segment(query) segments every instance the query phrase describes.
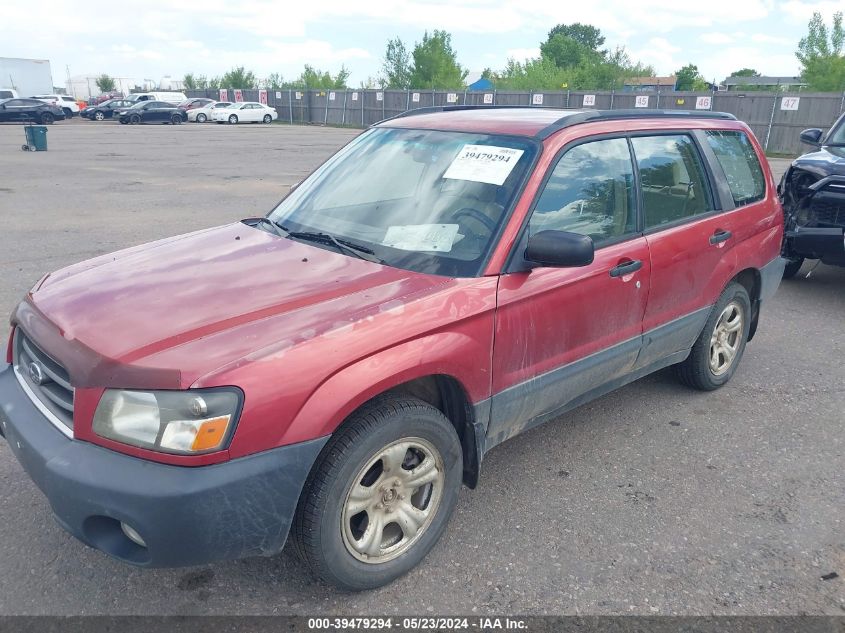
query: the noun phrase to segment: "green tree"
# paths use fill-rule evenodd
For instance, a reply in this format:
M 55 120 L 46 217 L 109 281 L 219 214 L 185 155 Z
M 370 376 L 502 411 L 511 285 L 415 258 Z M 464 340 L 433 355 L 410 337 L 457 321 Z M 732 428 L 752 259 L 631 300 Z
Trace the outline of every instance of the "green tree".
M 252 89 L 256 88 L 258 83 L 254 74 L 252 71 L 246 71 L 243 65 L 232 69 L 223 75 L 220 81 L 222 86 L 241 89 Z
M 209 82 L 208 78 L 204 75 L 200 75 L 193 78 L 197 89 L 205 89 L 209 88 Z
M 843 26 L 843 12 L 834 13 L 832 27 L 829 31 L 820 13 L 815 12 L 808 25 L 808 34 L 800 40 L 796 56 L 802 64 L 802 77 L 811 90 L 824 92 L 845 90 L 845 57 L 842 53 L 845 42 L 845 30 Z
M 412 88 L 460 89 L 464 87 L 464 81 L 468 73 L 457 61 L 457 54 L 453 49 L 451 43 L 451 35 L 443 30 L 434 30 L 431 35 L 426 31 L 421 42 L 417 43 L 412 53 L 413 61 L 409 83 Z
M 267 89 L 276 90 L 286 87 L 283 77 L 280 73 L 276 72 L 274 73 L 270 73 L 264 83 Z
M 403 41 L 398 36 L 394 39 L 388 40 L 382 67 L 382 87 L 391 88 L 406 89 L 410 87 L 411 71 L 411 58 Z
M 732 73 L 731 73 L 730 77 L 758 77 L 762 75 L 754 69 L 750 68 L 743 68 Z
M 347 87 L 347 82 L 350 74 L 348 69 L 344 65 L 334 77 L 327 71 L 322 71 L 306 64 L 302 73 L 299 78 L 285 85 L 285 87 L 294 88 L 327 89 L 343 89 Z
M 688 64 L 675 72 L 676 80 L 675 89 L 679 91 L 701 91 L 707 89 L 707 84 L 695 64 Z
M 198 88 L 197 82 L 195 77 L 193 73 L 186 73 L 183 78 L 184 88 L 190 90 L 194 90 Z
M 595 63 L 601 59 L 601 54 L 568 36 L 558 33 L 551 37 L 545 42 L 541 43 L 540 50 L 543 57 L 550 59 L 560 68 L 573 68 L 590 63 Z
M 108 75 L 104 73 L 99 76 L 95 81 L 96 84 L 99 90 L 103 93 L 114 91 L 116 88 L 116 84 L 113 78 Z
M 222 87 L 222 81 L 220 77 L 216 76 L 208 79 L 207 82 L 207 89 L 218 89 Z
M 569 25 L 559 24 L 550 30 L 546 42 L 551 41 L 555 36 L 560 35 L 570 38 L 588 49 L 596 52 L 601 53 L 600 48 L 605 42 L 605 38 L 601 33 L 600 29 L 591 25 L 576 23 Z

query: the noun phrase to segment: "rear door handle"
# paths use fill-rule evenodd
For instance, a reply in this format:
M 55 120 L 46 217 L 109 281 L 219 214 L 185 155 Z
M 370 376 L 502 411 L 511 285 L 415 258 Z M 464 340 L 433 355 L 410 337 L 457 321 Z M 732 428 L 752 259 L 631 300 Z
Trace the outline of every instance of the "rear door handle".
M 709 239 L 710 245 L 715 245 L 726 241 L 732 237 L 732 233 L 730 231 L 720 230 L 711 235 Z
M 609 273 L 611 277 L 621 277 L 639 270 L 642 266 L 642 260 L 632 260 L 618 265 L 610 270 Z

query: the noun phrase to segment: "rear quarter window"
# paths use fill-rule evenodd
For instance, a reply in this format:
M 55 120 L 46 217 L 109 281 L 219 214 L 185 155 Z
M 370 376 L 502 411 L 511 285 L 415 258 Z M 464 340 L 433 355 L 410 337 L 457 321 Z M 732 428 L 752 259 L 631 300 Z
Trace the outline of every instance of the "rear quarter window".
M 707 139 L 724 173 L 734 201 L 737 206 L 743 206 L 763 199 L 765 195 L 765 178 L 755 150 L 748 137 L 744 132 L 736 131 L 712 130 L 706 132 Z

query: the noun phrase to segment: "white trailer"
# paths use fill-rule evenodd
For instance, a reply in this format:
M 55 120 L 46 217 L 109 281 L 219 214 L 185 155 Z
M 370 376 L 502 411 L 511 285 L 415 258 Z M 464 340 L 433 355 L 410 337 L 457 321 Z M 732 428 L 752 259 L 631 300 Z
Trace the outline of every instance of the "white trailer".
M 10 88 L 16 90 L 19 96 L 28 97 L 38 94 L 49 94 L 54 92 L 52 74 L 49 60 L 0 57 L 0 88 Z

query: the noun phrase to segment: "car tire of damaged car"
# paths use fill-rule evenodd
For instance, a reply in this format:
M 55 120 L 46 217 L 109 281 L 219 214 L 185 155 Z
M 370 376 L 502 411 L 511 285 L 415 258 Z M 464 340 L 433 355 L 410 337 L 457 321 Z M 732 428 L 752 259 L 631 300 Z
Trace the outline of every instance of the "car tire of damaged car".
M 360 410 L 334 434 L 322 451 L 303 489 L 292 530 L 297 553 L 316 575 L 325 581 L 348 590 L 364 590 L 379 587 L 405 574 L 422 560 L 441 537 L 456 504 L 462 480 L 462 449 L 455 428 L 442 412 L 422 400 L 409 397 L 386 396 L 375 400 Z

